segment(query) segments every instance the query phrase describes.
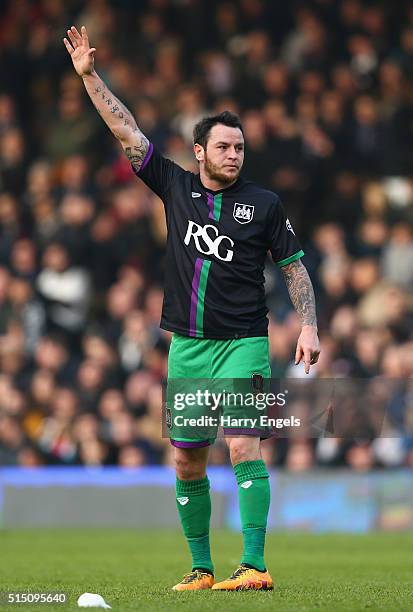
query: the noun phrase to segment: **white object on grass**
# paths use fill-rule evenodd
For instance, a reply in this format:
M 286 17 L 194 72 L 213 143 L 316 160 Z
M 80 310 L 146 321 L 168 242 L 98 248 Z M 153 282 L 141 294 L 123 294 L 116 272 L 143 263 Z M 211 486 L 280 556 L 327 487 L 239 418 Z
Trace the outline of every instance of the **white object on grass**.
M 111 609 L 111 606 L 106 603 L 102 596 L 98 594 L 88 593 L 84 593 L 78 598 L 77 603 L 79 607 L 98 607 L 102 608 Z

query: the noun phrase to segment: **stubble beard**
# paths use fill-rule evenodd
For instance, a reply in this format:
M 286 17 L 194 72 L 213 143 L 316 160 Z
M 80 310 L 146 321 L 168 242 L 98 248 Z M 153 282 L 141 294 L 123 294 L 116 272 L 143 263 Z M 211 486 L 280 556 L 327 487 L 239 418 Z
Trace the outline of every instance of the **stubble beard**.
M 226 185 L 229 185 L 235 182 L 238 178 L 241 171 L 241 167 L 235 175 L 229 176 L 223 172 L 221 168 L 209 160 L 209 159 L 205 150 L 204 163 L 204 168 L 205 172 L 210 180 L 214 180 Z

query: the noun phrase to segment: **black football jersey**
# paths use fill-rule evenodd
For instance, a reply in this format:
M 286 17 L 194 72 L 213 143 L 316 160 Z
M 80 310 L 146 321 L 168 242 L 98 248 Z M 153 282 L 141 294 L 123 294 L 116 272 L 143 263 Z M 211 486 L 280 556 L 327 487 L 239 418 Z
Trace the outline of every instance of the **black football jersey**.
M 267 252 L 271 252 L 274 261 L 281 267 L 304 255 L 279 198 L 276 194 L 240 177 L 232 186 L 214 192 L 204 187 L 199 176 L 183 169 L 178 165 L 160 154 L 151 144 L 137 176 L 162 199 L 165 209 L 168 234 L 167 239 L 165 277 L 165 288 L 161 327 L 179 334 L 196 338 L 226 339 L 267 335 L 268 325 L 264 286 L 264 268 Z

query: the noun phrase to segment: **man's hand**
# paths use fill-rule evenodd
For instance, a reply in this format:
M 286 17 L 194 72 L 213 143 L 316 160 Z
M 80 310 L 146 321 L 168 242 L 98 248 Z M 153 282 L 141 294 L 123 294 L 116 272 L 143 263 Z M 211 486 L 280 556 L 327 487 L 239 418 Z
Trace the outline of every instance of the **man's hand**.
M 94 69 L 94 54 L 96 50 L 95 48 L 90 48 L 89 41 L 86 29 L 83 25 L 81 28 L 81 35 L 73 25 L 67 32 L 70 42 L 66 37 L 63 41 L 71 57 L 75 69 L 79 76 L 83 77 L 92 73 Z
M 308 374 L 310 370 L 310 366 L 317 363 L 320 353 L 320 347 L 317 332 L 317 328 L 311 325 L 304 325 L 298 340 L 295 357 L 295 365 L 299 364 L 303 357 L 305 368 L 305 373 Z

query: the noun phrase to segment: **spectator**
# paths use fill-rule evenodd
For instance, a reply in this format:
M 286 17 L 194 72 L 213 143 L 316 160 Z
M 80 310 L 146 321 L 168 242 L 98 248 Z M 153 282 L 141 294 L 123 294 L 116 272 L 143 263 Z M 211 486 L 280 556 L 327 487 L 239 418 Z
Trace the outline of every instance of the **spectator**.
M 90 285 L 89 274 L 85 269 L 73 266 L 68 252 L 62 243 L 54 242 L 47 247 L 43 255 L 43 268 L 37 279 L 37 288 L 45 303 L 49 326 L 69 334 L 76 334 L 85 326 L 90 297 Z

